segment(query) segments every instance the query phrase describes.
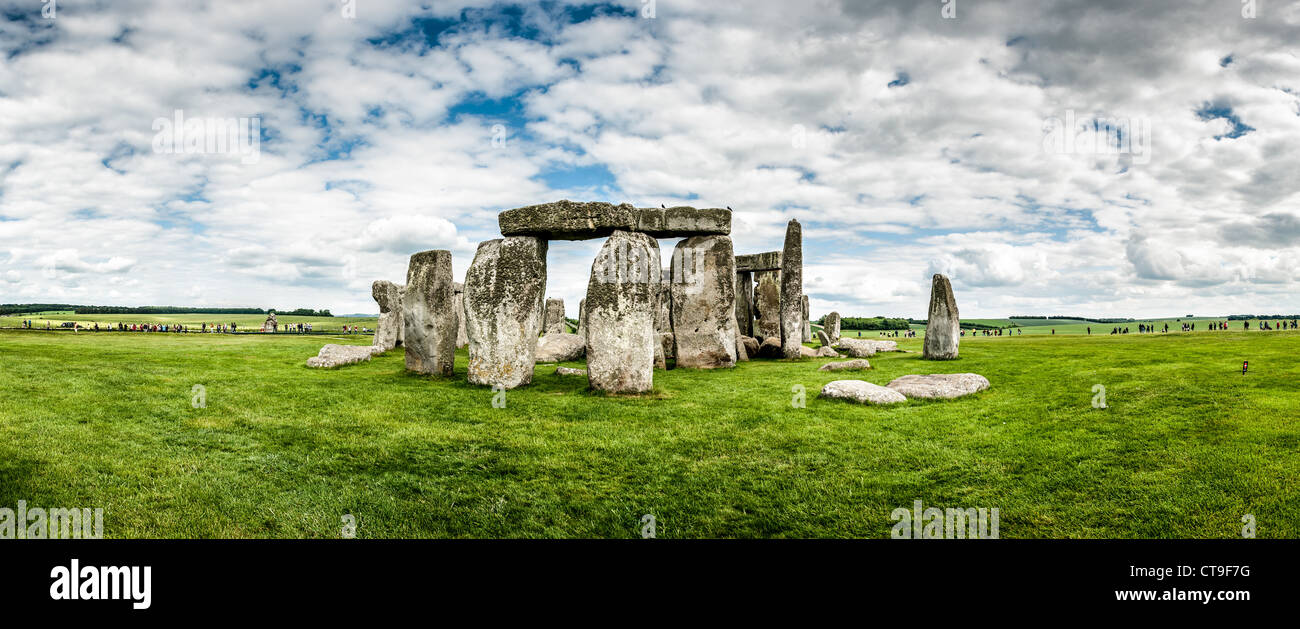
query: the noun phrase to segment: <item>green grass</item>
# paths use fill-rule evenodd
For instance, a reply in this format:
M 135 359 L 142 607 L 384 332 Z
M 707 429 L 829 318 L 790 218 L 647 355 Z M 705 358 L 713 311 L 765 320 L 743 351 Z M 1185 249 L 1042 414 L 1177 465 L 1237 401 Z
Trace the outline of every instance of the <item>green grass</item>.
M 1013 320 L 991 319 L 962 319 L 963 323 L 972 323 L 995 326 L 1016 324 L 1020 327 L 1010 329 L 1010 336 L 1040 335 L 1089 335 L 1089 327 L 1093 336 L 1107 336 L 1114 327 L 1127 327 L 1130 331 L 1129 336 L 1139 335 L 1137 325 L 1148 324 L 1163 329 L 1163 325 L 1168 324 L 1170 333 L 1181 333 L 1181 327 L 1184 322 L 1196 323 L 1196 333 L 1204 332 L 1210 323 L 1227 321 L 1229 329 L 1225 331 L 1215 331 L 1216 334 L 1227 332 L 1241 332 L 1244 321 L 1239 320 L 1229 321 L 1225 318 L 1215 318 L 1208 317 L 1191 319 L 1148 319 L 1122 323 L 1101 323 L 1078 320 L 1039 320 L 1019 319 Z M 880 338 L 880 330 L 842 330 L 842 335 L 870 338 Z M 925 328 L 925 324 L 913 324 L 909 327 L 923 337 Z M 1250 323 L 1252 332 L 1258 332 L 1260 320 L 1252 319 Z M 1269 320 L 1268 323 L 1273 326 L 1280 325 L 1280 321 Z M 1008 332 L 1004 331 L 1003 339 L 1007 337 Z M 969 329 L 966 338 L 971 338 Z M 1277 331 L 1266 331 L 1265 333 L 1274 333 Z
M 399 351 L 338 370 L 310 370 L 303 364 L 329 337 L 101 334 L 0 331 L 0 506 L 103 507 L 107 537 L 338 537 L 344 513 L 357 516 L 359 537 L 637 537 L 642 513 L 657 516 L 659 537 L 888 537 L 891 511 L 920 499 L 929 507 L 999 507 L 1001 537 L 1239 538 L 1243 514 L 1257 517 L 1259 537 L 1300 537 L 1300 333 L 1236 332 L 1157 335 L 979 338 L 964 343 L 958 362 L 924 362 L 917 353 L 877 354 L 870 372 L 818 372 L 825 360 L 747 362 L 733 370 L 656 372 L 656 392 L 633 398 L 588 392 L 585 378 L 555 376 L 551 366 L 539 366 L 533 385 L 506 393 L 506 408 L 493 408 L 491 390 L 466 384 L 463 352 L 453 379 L 409 375 Z M 881 409 L 816 398 L 821 385 L 836 378 L 859 378 L 881 384 L 906 373 L 981 372 L 993 382 L 991 390 L 953 401 L 914 401 Z M 1093 384 L 1104 384 L 1109 409 L 1092 409 Z M 206 409 L 190 406 L 195 384 L 206 386 Z M 791 406 L 799 386 L 807 391 L 806 409 Z M 907 338 L 899 346 L 916 351 L 921 341 Z M 1241 360 L 1251 360 L 1251 374 L 1240 375 Z
M 253 331 L 260 328 L 266 319 L 266 315 L 250 314 L 110 314 L 78 315 L 68 311 L 58 312 L 51 311 L 18 316 L 0 316 L 0 328 L 20 328 L 23 321 L 32 320 L 34 327 L 45 328 L 47 321 L 51 327 L 57 327 L 64 322 L 79 322 L 82 328 L 92 327 L 97 322 L 103 328 L 120 323 L 133 324 L 178 324 L 197 329 L 204 323 L 211 325 L 235 323 L 239 330 Z M 340 331 L 344 325 L 365 327 L 373 330 L 377 322 L 377 317 L 337 317 L 277 315 L 277 321 L 282 326 L 301 323 L 312 323 L 314 331 Z

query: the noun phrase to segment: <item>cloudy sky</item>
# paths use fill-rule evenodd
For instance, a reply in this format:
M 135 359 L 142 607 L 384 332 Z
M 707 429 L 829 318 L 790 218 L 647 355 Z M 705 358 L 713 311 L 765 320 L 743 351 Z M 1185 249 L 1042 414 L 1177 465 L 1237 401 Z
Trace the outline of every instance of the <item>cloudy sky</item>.
M 452 249 L 459 281 L 479 241 L 497 237 L 497 211 L 559 199 L 735 208 L 733 234 L 738 254 L 778 249 L 790 217 L 804 223 L 805 279 L 814 314 L 924 316 L 931 273 L 950 274 L 964 317 L 1048 314 L 1115 316 L 1300 312 L 1300 3 L 1280 0 L 1056 1 L 951 0 L 752 2 L 641 0 L 596 4 L 370 0 L 162 1 L 0 0 L 0 301 L 329 308 L 335 313 L 376 312 L 368 286 L 376 278 L 404 281 L 407 256 L 423 249 Z M 548 292 L 577 307 L 598 242 L 552 242 Z M 215 129 L 227 120 L 245 124 L 244 143 L 219 146 Z

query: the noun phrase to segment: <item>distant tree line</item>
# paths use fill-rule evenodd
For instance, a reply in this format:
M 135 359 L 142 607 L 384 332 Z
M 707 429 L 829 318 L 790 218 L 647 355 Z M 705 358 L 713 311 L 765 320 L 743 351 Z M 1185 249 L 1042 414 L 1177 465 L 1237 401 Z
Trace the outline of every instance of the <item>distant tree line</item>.
M 1300 315 L 1264 315 L 1242 314 L 1238 314 L 1236 315 L 1230 315 L 1226 318 L 1229 320 L 1244 320 L 1259 319 L 1261 320 L 1300 319 Z
M 904 318 L 890 318 L 878 316 L 879 317 L 841 317 L 841 329 L 852 330 L 905 330 L 909 328 L 908 320 Z M 824 325 L 825 316 L 815 321 L 820 325 Z
M 203 314 L 226 315 L 253 314 L 268 314 L 273 310 L 280 315 L 333 317 L 328 309 L 315 310 L 308 308 L 299 308 L 291 311 L 285 310 L 250 308 L 229 308 L 150 306 L 135 307 L 113 306 L 94 306 L 63 304 L 0 304 L 0 315 L 31 313 L 46 311 L 70 310 L 79 315 L 125 314 L 132 315 L 159 314 Z
M 1012 315 L 1009 319 L 1036 319 L 1040 320 L 1061 319 L 1068 319 L 1101 323 L 1123 323 L 1136 321 L 1136 319 L 1130 318 L 1093 318 L 1077 316 L 1030 316 Z

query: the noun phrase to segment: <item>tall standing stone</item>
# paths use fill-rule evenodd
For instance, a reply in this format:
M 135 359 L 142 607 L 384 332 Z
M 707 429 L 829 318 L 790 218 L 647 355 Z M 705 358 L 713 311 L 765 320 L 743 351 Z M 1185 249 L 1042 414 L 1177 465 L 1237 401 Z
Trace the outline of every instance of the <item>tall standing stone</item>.
M 959 313 L 949 278 L 941 274 L 935 274 L 932 279 L 932 288 L 922 358 L 930 360 L 950 360 L 958 358 L 960 333 Z
M 453 286 L 455 294 L 453 309 L 457 319 L 456 348 L 461 348 L 467 346 L 468 340 L 465 318 L 466 319 L 464 308 L 464 288 L 463 283 L 455 282 Z
M 656 319 L 655 326 L 656 332 L 663 333 L 672 333 L 671 312 L 672 305 L 671 290 L 672 273 L 670 269 L 663 269 L 661 273 L 661 281 L 656 310 Z
M 480 244 L 466 275 L 465 288 L 465 304 L 469 342 L 469 383 L 483 385 L 499 385 L 507 389 L 530 383 L 533 375 L 538 338 L 542 323 L 542 308 L 546 283 L 546 269 L 547 241 L 532 237 L 520 236 L 487 241 Z
M 548 334 L 557 334 L 566 332 L 566 325 L 564 303 L 562 299 L 556 298 L 547 298 L 545 304 L 545 315 L 544 332 Z
M 648 391 L 652 388 L 656 346 L 660 339 L 654 328 L 661 281 L 660 253 L 657 241 L 643 233 L 616 230 L 607 239 L 593 263 L 586 297 L 587 309 L 586 350 L 589 382 L 594 389 L 611 392 L 636 393 Z
M 386 351 L 396 347 L 402 334 L 402 288 L 387 280 L 378 280 L 372 283 L 372 296 L 380 307 L 380 312 L 372 345 Z
M 585 339 L 586 321 L 586 299 L 584 298 L 579 301 L 579 320 L 577 334 Z
M 793 219 L 788 223 L 782 255 L 781 284 L 780 300 L 781 308 L 781 334 L 783 355 L 788 359 L 799 359 L 803 336 L 802 325 L 803 300 L 802 295 L 802 235 L 800 222 Z
M 802 298 L 801 310 L 802 342 L 807 343 L 812 342 L 812 335 L 809 311 L 809 300 L 808 295 L 804 294 Z
M 454 295 L 451 252 L 446 250 L 432 250 L 413 254 L 409 262 L 402 317 L 405 330 L 404 344 L 406 368 L 414 372 L 449 376 L 453 374 L 457 320 L 453 309 Z
M 681 241 L 676 247 L 673 257 L 671 291 L 673 306 L 671 315 L 677 367 L 698 368 L 732 367 L 736 364 L 735 273 L 733 246 L 729 236 L 694 236 Z
M 830 344 L 840 341 L 841 331 L 841 315 L 837 312 L 831 312 L 823 319 L 823 328 L 830 340 Z
M 780 271 L 761 271 L 755 273 L 757 284 L 755 291 L 754 309 L 757 319 L 756 336 L 763 340 L 770 338 L 775 338 L 779 346 L 781 336 L 780 319 Z
M 753 277 L 751 272 L 739 270 L 736 274 L 736 317 L 738 333 L 745 336 L 753 336 Z

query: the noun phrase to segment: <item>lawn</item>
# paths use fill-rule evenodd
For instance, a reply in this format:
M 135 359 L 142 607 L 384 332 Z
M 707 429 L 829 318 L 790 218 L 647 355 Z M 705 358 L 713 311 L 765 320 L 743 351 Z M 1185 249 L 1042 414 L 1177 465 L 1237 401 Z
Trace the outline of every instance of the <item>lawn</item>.
M 918 353 L 877 354 L 870 372 L 818 372 L 826 360 L 747 362 L 733 370 L 656 372 L 656 392 L 636 398 L 589 393 L 584 378 L 553 375 L 553 366 L 538 366 L 533 385 L 505 393 L 505 408 L 494 408 L 492 390 L 467 385 L 463 350 L 453 379 L 405 374 L 400 350 L 340 370 L 310 370 L 303 363 L 324 342 L 363 342 L 365 337 L 90 334 L 0 330 L 0 506 L 103 507 L 106 537 L 339 537 L 343 514 L 357 517 L 357 537 L 638 537 L 643 513 L 656 516 L 659 537 L 888 537 L 892 510 L 922 500 L 926 506 L 999 508 L 1001 537 L 1239 538 L 1243 514 L 1256 516 L 1259 537 L 1300 537 L 1300 333 L 1240 332 L 1112 336 L 1034 336 L 967 339 L 958 362 L 924 362 Z M 993 388 L 968 398 L 872 408 L 816 398 L 828 380 L 858 377 L 881 385 L 902 374 L 968 371 L 987 375 Z M 1094 384 L 1105 385 L 1107 409 L 1093 409 Z M 194 384 L 205 387 L 206 407 L 194 408 Z M 807 392 L 806 408 L 793 404 L 800 386 Z M 899 346 L 917 351 L 920 339 L 906 339 Z

